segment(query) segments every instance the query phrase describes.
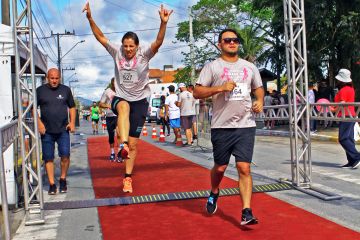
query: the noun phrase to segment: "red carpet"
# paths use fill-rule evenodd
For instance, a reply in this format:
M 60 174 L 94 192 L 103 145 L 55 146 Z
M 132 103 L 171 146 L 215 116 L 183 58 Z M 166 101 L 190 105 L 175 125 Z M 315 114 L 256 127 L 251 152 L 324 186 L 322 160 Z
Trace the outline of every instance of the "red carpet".
M 104 240 L 115 239 L 241 239 L 272 239 L 276 240 L 285 239 L 306 239 L 333 240 L 360 239 L 360 234 L 313 214 L 262 193 L 253 194 L 252 206 L 255 214 L 259 219 L 260 224 L 248 227 L 239 226 L 241 204 L 238 196 L 220 198 L 218 204 L 218 210 L 214 216 L 205 215 L 205 199 L 175 201 L 124 206 L 100 207 L 98 211 Z M 133 178 L 134 193 L 125 195 L 122 191 L 122 180 L 124 173 L 124 164 L 111 163 L 107 160 L 109 151 L 108 145 L 105 137 L 88 138 L 88 156 L 96 198 L 103 198 L 125 196 L 137 196 L 141 195 L 209 189 L 209 170 L 203 168 L 184 159 L 156 147 L 143 141 L 139 141 L 139 150 Z M 237 182 L 225 177 L 220 187 L 236 187 Z

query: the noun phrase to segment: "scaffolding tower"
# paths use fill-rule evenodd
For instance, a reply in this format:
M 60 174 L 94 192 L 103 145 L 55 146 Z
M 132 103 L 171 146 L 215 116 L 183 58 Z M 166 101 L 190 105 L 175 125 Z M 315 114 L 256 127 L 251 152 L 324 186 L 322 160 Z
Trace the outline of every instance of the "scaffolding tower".
M 23 186 L 24 192 L 25 216 L 25 225 L 44 224 L 44 207 L 42 184 L 40 154 L 40 147 L 38 135 L 37 112 L 36 89 L 35 73 L 34 52 L 33 30 L 31 0 L 27 0 L 22 11 L 18 15 L 18 5 L 21 1 L 12 0 L 12 17 L 14 38 L 15 60 L 15 75 L 18 116 L 18 128 L 20 140 L 20 149 L 22 161 Z M 25 90 L 29 97 L 29 105 L 23 110 L 22 101 L 22 93 L 21 89 Z M 25 130 L 33 140 L 30 145 L 28 151 L 25 148 Z M 30 73 L 32 86 L 30 89 L 25 82 L 26 78 L 23 77 L 26 70 Z M 20 61 L 20 46 L 27 52 L 25 61 Z M 24 121 L 28 112 L 32 112 L 34 122 Z
M 304 2 L 303 0 L 283 0 L 286 53 L 288 84 L 289 120 L 291 163 L 291 182 L 298 190 L 325 200 L 329 200 L 340 199 L 341 197 L 312 186 L 312 169 L 311 150 L 310 127 L 310 105 L 308 101 L 308 82 L 307 59 L 306 32 Z

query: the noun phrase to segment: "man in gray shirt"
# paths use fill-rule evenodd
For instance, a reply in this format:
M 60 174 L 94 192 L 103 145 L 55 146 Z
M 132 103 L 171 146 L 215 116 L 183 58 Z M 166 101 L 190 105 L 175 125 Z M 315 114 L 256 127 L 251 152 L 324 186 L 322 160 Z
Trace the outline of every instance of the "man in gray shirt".
M 194 91 L 194 98 L 205 98 L 212 97 L 213 107 L 213 115 L 211 123 L 211 139 L 213 146 L 213 155 L 215 164 L 211 171 L 211 192 L 207 200 L 206 209 L 209 214 L 214 214 L 217 209 L 217 201 L 219 194 L 219 186 L 223 177 L 231 156 L 234 154 L 239 177 L 239 186 L 243 207 L 241 221 L 241 225 L 256 224 L 258 221 L 253 215 L 250 207 L 252 191 L 252 179 L 250 171 L 250 166 L 252 159 L 255 138 L 256 126 L 254 114 L 262 111 L 264 102 L 264 91 L 262 85 L 262 81 L 258 70 L 255 65 L 238 57 L 238 53 L 240 41 L 237 32 L 232 29 L 225 29 L 219 34 L 218 46 L 221 51 L 221 57 L 209 63 L 202 69 Z M 250 95 L 251 91 L 254 95 L 256 99 L 253 103 Z
M 192 137 L 192 126 L 194 117 L 196 113 L 195 110 L 195 104 L 196 100 L 194 99 L 193 94 L 188 91 L 185 84 L 181 82 L 178 86 L 181 92 L 179 95 L 179 99 L 178 100 L 177 105 L 180 109 L 180 120 L 182 128 L 185 130 L 186 137 L 188 142 L 184 145 L 187 146 L 191 145 L 193 140 Z

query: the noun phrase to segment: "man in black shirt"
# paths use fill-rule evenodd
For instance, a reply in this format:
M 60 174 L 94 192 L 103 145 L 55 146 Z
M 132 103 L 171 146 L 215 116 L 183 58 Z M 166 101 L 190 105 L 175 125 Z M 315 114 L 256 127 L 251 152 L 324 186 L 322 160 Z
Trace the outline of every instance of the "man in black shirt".
M 48 69 L 47 77 L 48 83 L 38 87 L 36 92 L 37 96 L 37 103 L 40 108 L 41 117 L 38 117 L 38 128 L 41 135 L 42 147 L 42 157 L 45 162 L 46 169 L 50 186 L 48 193 L 53 196 L 57 191 L 54 178 L 54 154 L 55 142 L 58 144 L 58 153 L 61 158 L 61 171 L 59 192 L 64 193 L 67 191 L 66 178 L 70 162 L 70 138 L 69 131 L 74 133 L 75 127 L 75 118 L 76 114 L 75 103 L 70 88 L 64 85 L 60 84 L 60 74 L 59 70 L 55 68 Z M 70 123 L 68 117 L 68 110 L 70 117 Z

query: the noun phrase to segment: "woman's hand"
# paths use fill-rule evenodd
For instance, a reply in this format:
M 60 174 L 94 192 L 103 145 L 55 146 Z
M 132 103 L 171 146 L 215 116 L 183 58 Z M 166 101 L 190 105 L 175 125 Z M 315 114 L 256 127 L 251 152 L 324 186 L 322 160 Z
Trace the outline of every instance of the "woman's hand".
M 161 5 L 159 12 L 160 18 L 163 23 L 167 23 L 171 14 L 173 13 L 173 10 L 168 10 L 164 8 L 162 4 Z
M 87 2 L 84 7 L 82 11 L 82 12 L 86 12 L 86 16 L 89 20 L 91 17 L 91 12 L 89 4 L 89 2 Z

